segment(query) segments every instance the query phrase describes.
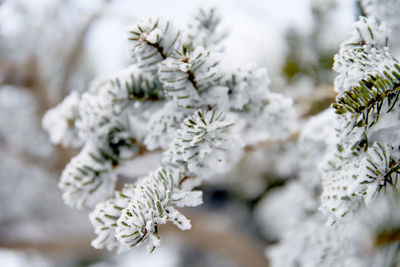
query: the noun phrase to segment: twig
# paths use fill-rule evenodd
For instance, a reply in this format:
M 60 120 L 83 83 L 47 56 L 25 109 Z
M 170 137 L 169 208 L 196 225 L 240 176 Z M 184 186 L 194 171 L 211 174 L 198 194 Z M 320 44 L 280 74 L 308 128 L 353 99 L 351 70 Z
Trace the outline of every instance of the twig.
M 272 146 L 279 145 L 281 145 L 292 141 L 297 139 L 299 137 L 300 131 L 296 131 L 288 136 L 287 138 L 274 141 L 269 140 L 263 141 L 253 145 L 248 145 L 244 148 L 246 153 L 250 153 L 254 151 L 259 150 L 266 149 Z

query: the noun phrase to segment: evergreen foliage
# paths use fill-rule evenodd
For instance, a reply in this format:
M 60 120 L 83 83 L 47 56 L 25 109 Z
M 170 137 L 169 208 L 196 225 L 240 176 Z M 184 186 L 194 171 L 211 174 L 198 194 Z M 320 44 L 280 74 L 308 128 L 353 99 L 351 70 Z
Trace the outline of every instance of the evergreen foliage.
M 309 121 L 302 132 L 300 147 L 312 154 L 304 165 L 300 167 L 300 179 L 293 181 L 282 189 L 281 194 L 267 195 L 268 202 L 263 203 L 266 211 L 295 209 L 296 213 L 286 212 L 286 218 L 290 215 L 292 222 L 279 224 L 275 223 L 276 231 L 281 231 L 278 244 L 267 250 L 273 266 L 398 266 L 400 257 L 399 242 L 399 213 L 397 208 L 399 199 L 398 183 L 400 151 L 399 132 L 399 97 L 400 65 L 396 59 L 397 41 L 393 33 L 397 31 L 393 13 L 398 12 L 398 1 L 365 0 L 360 2 L 361 8 L 368 17 L 360 17 L 354 25 L 351 38 L 341 44 L 339 52 L 334 58 L 334 69 L 338 74 L 334 82 L 334 89 L 338 94 L 332 107 Z M 297 195 L 290 192 L 297 186 Z M 304 194 L 301 201 L 297 199 L 300 194 Z
M 160 225 L 171 222 L 181 230 L 189 230 L 192 222 L 179 211 L 180 207 L 195 207 L 202 204 L 202 191 L 195 189 L 206 179 L 214 179 L 217 175 L 242 176 L 256 172 L 253 160 L 259 156 L 263 171 L 267 165 L 263 152 L 250 154 L 253 149 L 273 144 L 275 151 L 287 149 L 288 157 L 279 151 L 273 164 L 292 175 L 295 179 L 278 181 L 279 188 L 266 188 L 264 175 L 259 195 L 251 197 L 254 204 L 263 193 L 269 192 L 256 206 L 274 242 L 266 253 L 273 266 L 397 266 L 400 258 L 400 222 L 398 182 L 400 171 L 400 125 L 399 121 L 400 65 L 397 59 L 398 3 L 392 0 L 363 0 L 358 2 L 364 14 L 354 25 L 351 37 L 342 43 L 332 68 L 338 73 L 333 86 L 337 94 L 335 103 L 328 109 L 304 123 L 297 118 L 290 98 L 269 90 L 270 81 L 266 69 L 249 66 L 228 66 L 223 57 L 225 33 L 218 10 L 212 7 L 201 7 L 191 18 L 186 29 L 175 26 L 169 19 L 146 17 L 130 28 L 128 35 L 132 65 L 105 78 L 93 81 L 89 89 L 81 94 L 74 92 L 44 117 L 43 124 L 54 143 L 83 148 L 65 167 L 59 184 L 65 204 L 75 208 L 94 207 L 89 217 L 97 237 L 91 242 L 94 248 L 123 251 L 146 244 L 150 253 L 161 244 Z M 328 56 L 330 51 L 323 48 L 303 62 L 297 51 L 290 51 L 283 70 L 290 79 L 288 85 L 297 83 L 298 75 L 313 76 L 315 84 L 325 83 L 329 78 L 324 72 L 331 61 Z M 327 23 L 323 16 L 336 6 L 334 1 L 312 1 L 315 22 Z M 140 174 L 128 164 L 147 154 L 158 156 L 157 162 Z M 312 44 L 317 48 L 327 35 L 333 33 L 324 26 L 309 34 Z M 304 125 L 298 140 L 281 146 L 282 138 L 291 141 L 298 124 Z M 292 34 L 294 47 L 302 47 L 304 40 Z
M 79 97 L 73 105 L 65 105 L 76 110 L 71 128 L 78 133 L 75 138 L 85 145 L 80 153 L 72 159 L 63 172 L 60 184 L 66 204 L 78 208 L 96 206 L 90 217 L 97 237 L 92 243 L 93 247 L 122 250 L 147 243 L 150 252 L 161 243 L 157 227 L 170 221 L 183 230 L 191 229 L 190 221 L 178 211 L 177 207 L 200 206 L 202 193 L 193 189 L 195 179 L 197 184 L 203 179 L 211 179 L 215 174 L 228 171 L 240 160 L 245 145 L 272 139 L 285 138 L 294 130 L 295 113 L 290 99 L 268 90 L 269 80 L 265 69 L 246 69 L 238 68 L 233 72 L 228 71 L 219 52 L 223 50 L 223 37 L 227 34 L 221 29 L 219 13 L 213 8 L 203 8 L 198 11 L 189 24 L 189 31 L 179 29 L 169 20 L 158 18 L 143 19 L 129 30 L 130 54 L 134 64 L 110 77 L 93 81 L 91 87 Z M 150 151 L 162 148 L 164 152 L 159 167 L 147 175 L 127 184 L 112 197 L 120 165 Z M 52 123 L 47 123 L 48 132 L 52 133 Z M 53 138 L 58 143 L 63 142 L 63 137 Z M 60 107 L 48 112 L 57 114 Z

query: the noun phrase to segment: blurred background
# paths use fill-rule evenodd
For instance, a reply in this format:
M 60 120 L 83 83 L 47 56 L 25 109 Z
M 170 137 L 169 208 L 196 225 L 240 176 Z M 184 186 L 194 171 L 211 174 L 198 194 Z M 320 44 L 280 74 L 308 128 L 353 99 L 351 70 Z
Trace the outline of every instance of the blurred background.
M 268 194 L 298 176 L 298 158 L 302 154 L 297 150 L 297 136 L 284 142 L 272 143 L 262 148 L 249 151 L 236 169 L 203 185 L 204 203 L 200 208 L 186 210 L 185 214 L 192 220 L 193 229 L 182 233 L 167 225 L 162 229 L 163 243 L 151 256 L 139 248 L 123 254 L 96 250 L 89 245 L 94 236 L 88 217 L 89 210 L 71 210 L 63 204 L 57 184 L 61 172 L 68 161 L 78 151 L 53 146 L 41 126 L 41 118 L 46 111 L 56 105 L 73 90 L 84 91 L 95 77 L 109 75 L 129 65 L 128 55 L 127 28 L 143 17 L 157 15 L 173 19 L 178 26 L 186 27 L 195 9 L 204 4 L 217 6 L 223 17 L 223 24 L 229 32 L 224 57 L 225 62 L 238 66 L 250 63 L 267 68 L 271 79 L 271 89 L 293 97 L 301 122 L 325 109 L 334 99 L 332 82 L 335 75 L 331 70 L 334 54 L 338 51 L 339 45 L 348 35 L 352 23 L 361 12 L 356 1 L 342 0 L 269 0 L 171 1 L 87 0 L 0 0 L 0 266 L 89 266 L 93 267 L 124 266 L 268 266 L 263 249 L 269 244 L 276 242 L 268 215 L 263 211 L 262 204 Z

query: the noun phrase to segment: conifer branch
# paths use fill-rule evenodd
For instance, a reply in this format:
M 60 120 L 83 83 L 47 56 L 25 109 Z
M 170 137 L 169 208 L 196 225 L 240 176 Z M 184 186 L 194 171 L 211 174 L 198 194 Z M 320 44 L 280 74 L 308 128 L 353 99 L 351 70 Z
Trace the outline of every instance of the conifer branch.
M 93 247 L 122 250 L 147 243 L 149 253 L 160 244 L 159 226 L 170 221 L 183 231 L 191 228 L 190 221 L 178 211 L 177 207 L 201 205 L 202 192 L 193 191 L 193 178 L 203 179 L 228 170 L 241 159 L 245 145 L 241 135 L 249 129 L 261 132 L 271 130 L 263 135 L 272 138 L 287 136 L 293 127 L 290 123 L 295 116 L 291 100 L 267 90 L 268 78 L 265 69 L 238 70 L 237 81 L 230 85 L 219 66 L 220 61 L 212 50 L 202 47 L 199 39 L 193 37 L 188 45 L 182 37 L 181 31 L 174 28 L 170 21 L 150 18 L 141 21 L 130 30 L 131 54 L 134 64 L 110 78 L 93 82 L 89 90 L 56 108 L 54 113 L 69 125 L 55 142 L 61 142 L 72 133 L 78 132 L 77 138 L 85 144 L 80 153 L 72 159 L 64 171 L 60 183 L 65 202 L 73 207 L 96 206 L 90 217 L 98 237 L 92 242 Z M 123 161 L 132 160 L 156 149 L 165 150 L 159 168 L 131 184 L 126 185 L 111 198 L 115 185 L 117 168 Z M 212 9 L 210 13 L 201 12 L 199 31 L 214 32 L 219 21 Z M 215 38 L 206 44 L 212 48 L 218 43 Z
M 387 108 L 386 112 L 390 112 L 397 103 L 400 92 L 400 66 L 396 63 L 394 66 L 395 70 L 389 71 L 393 68 L 386 67 L 388 71 L 383 71 L 383 75 L 374 75 L 376 76 L 369 75 L 369 77 L 361 80 L 357 86 L 348 91 L 345 91 L 343 95 L 338 97 L 337 103 L 333 104 L 337 114 L 343 114 L 347 112 L 352 113 L 355 120 L 352 127 L 362 127 L 366 130 L 374 125 L 378 121 L 385 100 L 387 100 Z

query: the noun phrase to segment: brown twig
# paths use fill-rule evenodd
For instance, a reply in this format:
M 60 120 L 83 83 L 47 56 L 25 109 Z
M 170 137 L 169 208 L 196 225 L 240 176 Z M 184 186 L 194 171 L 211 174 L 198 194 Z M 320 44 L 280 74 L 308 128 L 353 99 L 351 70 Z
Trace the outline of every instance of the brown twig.
M 164 52 L 163 50 L 163 46 L 162 48 L 158 43 L 153 44 L 155 43 L 151 43 L 146 41 L 146 42 L 148 45 L 153 47 L 157 49 L 158 53 L 160 54 L 163 59 L 166 59 L 167 57 Z
M 297 131 L 291 134 L 286 138 L 273 141 L 269 140 L 263 141 L 253 145 L 246 145 L 244 149 L 246 153 L 250 153 L 254 151 L 259 150 L 266 149 L 272 146 L 279 145 L 281 145 L 295 140 L 299 137 L 300 131 Z

